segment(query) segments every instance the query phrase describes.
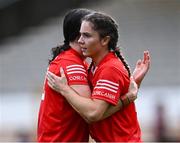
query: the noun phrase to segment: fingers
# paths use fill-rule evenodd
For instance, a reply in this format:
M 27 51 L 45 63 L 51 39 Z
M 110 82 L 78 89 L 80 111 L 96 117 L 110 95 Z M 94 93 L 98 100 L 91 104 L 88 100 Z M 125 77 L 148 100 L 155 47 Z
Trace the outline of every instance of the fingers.
M 48 80 L 48 86 L 53 89 L 54 89 L 55 91 L 54 86 L 53 82 L 52 82 Z
M 48 79 L 52 80 L 53 79 L 54 80 L 58 78 L 58 76 L 57 76 L 53 73 L 49 71 L 47 71 L 47 75 Z M 62 67 L 60 67 L 60 71 L 61 77 L 65 77 L 64 71 Z
M 144 55 L 143 62 L 145 64 L 150 62 L 150 56 L 149 51 L 144 51 Z
M 65 87 L 63 86 L 68 85 L 68 83 L 65 75 L 64 72 L 63 68 L 61 66 L 60 71 L 61 76 L 58 76 L 49 71 L 47 73 L 46 77 L 48 81 L 48 85 L 53 89 L 58 92 L 60 92 L 62 87 Z
M 144 51 L 143 58 L 143 63 L 145 64 L 147 60 L 147 53 L 148 55 L 147 51 Z
M 60 67 L 60 71 L 61 77 L 65 77 L 65 75 L 64 71 L 62 67 Z
M 57 87 L 56 86 L 54 82 L 48 81 L 48 86 L 54 90 L 58 92 L 59 92 Z
M 53 82 L 55 81 L 54 76 L 54 74 L 48 71 L 46 77 L 48 81 Z
M 48 71 L 46 77 L 48 81 L 48 86 L 52 88 L 53 90 L 54 88 L 54 86 L 55 80 L 53 76 L 53 73 L 52 73 Z
M 145 51 L 144 56 L 144 64 L 146 65 L 147 69 L 147 71 L 150 67 L 150 55 L 149 51 Z
M 58 90 L 57 82 L 61 77 L 56 76 L 56 75 L 49 71 L 47 73 L 46 79 L 47 77 L 48 82 L 48 86 L 55 90 L 55 91 L 59 91 Z
M 140 66 L 142 62 L 141 59 L 139 59 L 136 64 L 136 66 Z
M 138 66 L 138 67 L 142 64 L 150 64 L 150 56 L 149 51 L 144 51 L 143 55 L 143 59 L 142 60 L 140 59 L 137 61 L 136 66 Z
M 60 72 L 62 80 L 64 84 L 67 84 L 67 80 L 66 76 L 62 67 L 60 67 Z

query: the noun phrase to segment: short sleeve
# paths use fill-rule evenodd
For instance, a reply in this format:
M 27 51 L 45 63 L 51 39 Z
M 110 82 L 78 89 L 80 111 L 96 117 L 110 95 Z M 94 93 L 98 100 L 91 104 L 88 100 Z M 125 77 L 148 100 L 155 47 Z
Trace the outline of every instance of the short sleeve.
M 83 64 L 80 64 L 71 63 L 67 64 L 65 67 L 64 65 L 64 69 L 69 85 L 70 85 L 79 84 L 77 85 L 84 84 L 88 84 L 87 77 L 87 72 Z
M 100 72 L 98 74 L 97 80 L 92 93 L 92 98 L 101 99 L 106 101 L 114 105 L 117 105 L 121 92 L 122 94 L 122 89 L 124 85 L 123 79 L 122 77 L 122 73 L 117 70 L 116 68 L 112 67 L 106 67 Z

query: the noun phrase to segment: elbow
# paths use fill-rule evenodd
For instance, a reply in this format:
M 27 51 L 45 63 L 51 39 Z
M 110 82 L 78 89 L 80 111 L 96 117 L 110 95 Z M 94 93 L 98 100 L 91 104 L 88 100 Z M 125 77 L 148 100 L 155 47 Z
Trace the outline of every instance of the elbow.
M 91 123 L 96 122 L 102 119 L 103 113 L 101 113 L 97 110 L 94 111 L 89 113 L 88 113 L 86 117 L 88 123 Z
M 87 119 L 89 124 L 95 122 L 99 121 L 99 118 L 96 116 L 89 116 Z

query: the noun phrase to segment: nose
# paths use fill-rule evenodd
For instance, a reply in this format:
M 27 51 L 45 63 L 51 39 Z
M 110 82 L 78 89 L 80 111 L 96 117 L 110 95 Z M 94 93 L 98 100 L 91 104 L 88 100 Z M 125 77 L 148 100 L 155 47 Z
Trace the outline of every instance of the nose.
M 84 43 L 82 35 L 81 35 L 78 40 L 79 45 L 80 44 L 83 44 Z

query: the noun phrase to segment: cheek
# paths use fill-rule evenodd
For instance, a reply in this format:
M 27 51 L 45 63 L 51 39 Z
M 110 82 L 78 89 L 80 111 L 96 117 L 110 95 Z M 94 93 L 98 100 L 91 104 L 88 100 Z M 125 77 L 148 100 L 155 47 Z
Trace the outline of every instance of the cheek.
M 89 39 L 89 41 L 87 43 L 88 47 L 95 49 L 93 48 L 97 47 L 98 43 L 98 41 L 93 39 Z

